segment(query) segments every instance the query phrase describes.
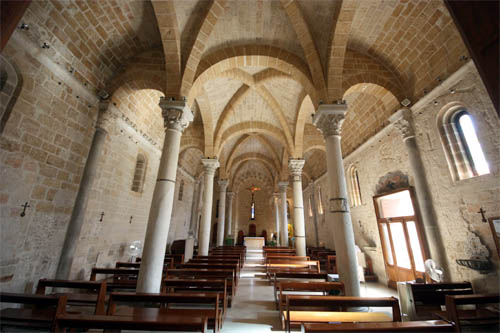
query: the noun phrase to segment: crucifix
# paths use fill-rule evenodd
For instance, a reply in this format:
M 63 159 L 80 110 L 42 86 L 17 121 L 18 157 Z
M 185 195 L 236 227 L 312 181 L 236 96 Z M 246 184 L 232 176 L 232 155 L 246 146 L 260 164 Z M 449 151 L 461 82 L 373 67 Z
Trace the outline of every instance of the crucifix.
M 254 193 L 262 189 L 259 188 L 254 185 L 247 189 L 250 190 L 252 194 L 251 205 L 251 220 L 255 220 L 255 206 L 254 197 Z
M 103 216 L 105 215 L 103 211 L 100 215 L 100 220 L 98 221 L 102 222 L 103 220 Z
M 482 218 L 482 222 L 486 223 L 487 222 L 487 218 L 486 220 L 485 215 L 486 211 L 482 209 L 484 208 L 480 207 L 480 210 L 476 213 L 481 214 Z
M 29 202 L 27 202 L 23 205 L 20 206 L 23 207 L 23 210 L 20 215 L 22 217 L 24 217 L 26 215 L 25 211 L 26 213 L 26 208 L 30 207 L 31 206 L 27 203 Z

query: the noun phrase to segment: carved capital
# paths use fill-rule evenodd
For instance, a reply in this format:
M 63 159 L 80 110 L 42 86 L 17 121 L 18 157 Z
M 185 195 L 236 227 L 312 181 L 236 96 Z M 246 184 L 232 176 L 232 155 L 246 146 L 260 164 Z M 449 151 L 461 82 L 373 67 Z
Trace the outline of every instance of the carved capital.
M 341 136 L 341 129 L 347 110 L 347 104 L 323 104 L 318 107 L 318 109 L 313 118 L 313 123 L 322 133 L 325 139 L 331 136 Z
M 219 188 L 220 186 L 220 191 L 226 191 L 229 181 L 226 179 L 219 179 L 218 182 Z
M 232 192 L 230 191 L 226 193 L 227 197 L 229 201 L 230 202 L 231 202 L 235 195 L 235 192 Z
M 413 124 L 412 114 L 410 109 L 405 108 L 399 110 L 389 118 L 389 119 L 393 126 L 399 130 L 404 140 L 415 137 L 415 134 Z
M 215 173 L 217 169 L 220 165 L 218 160 L 216 159 L 201 159 L 201 162 L 203 166 L 204 172 L 209 175 L 214 176 Z
M 286 181 L 281 181 L 277 183 L 279 184 L 278 185 L 280 192 L 281 193 L 287 192 L 286 191 L 288 186 L 288 182 Z
M 302 173 L 303 168 L 305 163 L 305 160 L 297 159 L 291 159 L 293 160 L 289 160 L 289 165 L 288 165 L 290 172 L 294 178 L 298 176 L 298 180 L 300 180 Z
M 98 109 L 98 115 L 96 124 L 96 128 L 99 129 L 106 131 L 106 129 L 112 121 L 114 119 L 116 119 L 116 117 L 109 109 L 109 105 L 110 101 L 108 100 L 102 100 L 99 102 Z
M 193 114 L 188 105 L 186 101 L 170 101 L 162 97 L 159 104 L 162 110 L 162 115 L 164 119 L 164 125 L 165 129 L 171 129 L 176 130 L 182 132 L 189 124 L 193 119 Z

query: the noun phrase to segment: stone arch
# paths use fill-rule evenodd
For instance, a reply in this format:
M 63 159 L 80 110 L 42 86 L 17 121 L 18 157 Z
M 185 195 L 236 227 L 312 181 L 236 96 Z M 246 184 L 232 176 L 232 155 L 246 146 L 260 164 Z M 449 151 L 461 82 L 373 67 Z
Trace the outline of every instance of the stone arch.
M 276 166 L 273 160 L 266 156 L 262 154 L 256 153 L 247 153 L 239 156 L 229 161 L 228 162 L 227 170 L 230 171 L 234 166 L 238 166 L 238 164 L 242 163 L 249 160 L 258 160 L 263 162 L 270 170 L 269 169 L 271 176 L 272 174 L 272 170 L 276 168 Z
M 344 92 L 343 98 L 351 94 L 356 93 L 364 93 L 372 95 L 382 101 L 387 111 L 392 111 L 399 107 L 400 104 L 397 97 L 393 93 L 393 92 L 385 87 L 385 86 L 374 83 L 368 82 L 362 82 L 351 86 Z
M 0 54 L 0 134 L 2 133 L 7 123 L 13 108 L 16 102 L 21 90 L 23 82 L 22 77 L 14 62 L 3 55 Z
M 304 95 L 303 100 L 297 113 L 296 121 L 295 138 L 294 143 L 295 141 L 295 149 L 296 157 L 301 157 L 304 153 L 304 133 L 307 116 L 309 116 L 315 112 L 315 106 L 311 99 L 309 95 Z M 309 111 L 313 111 L 310 114 Z

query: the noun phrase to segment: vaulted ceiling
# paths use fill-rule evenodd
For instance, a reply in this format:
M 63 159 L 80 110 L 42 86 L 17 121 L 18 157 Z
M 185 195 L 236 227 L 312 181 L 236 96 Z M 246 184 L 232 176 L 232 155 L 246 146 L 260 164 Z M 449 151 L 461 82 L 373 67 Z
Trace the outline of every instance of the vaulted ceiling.
M 190 150 L 181 156 L 180 162 L 187 165 L 202 157 L 217 157 L 221 163 L 219 176 L 235 182 L 243 175 L 259 174 L 259 181 L 269 181 L 272 188 L 279 179 L 288 179 L 287 164 L 288 158 L 305 158 L 307 178 L 315 178 L 326 171 L 323 138 L 311 123 L 311 117 L 320 102 L 331 103 L 339 99 L 346 100 L 349 108 L 343 128 L 342 150 L 346 156 L 387 124 L 387 120 L 405 98 L 415 102 L 461 66 L 461 57 L 468 53 L 442 0 L 171 0 L 123 1 L 69 1 L 33 2 L 26 15 L 38 26 L 31 33 L 50 32 L 62 60 L 75 68 L 77 75 L 97 89 L 107 89 L 117 105 L 132 105 L 126 100 L 143 101 L 145 110 L 131 110 L 131 116 L 146 131 L 158 141 L 162 140 L 162 122 L 156 100 L 160 96 L 186 98 L 195 115 L 195 120 L 183 134 L 181 151 Z M 200 168 L 185 166 L 187 172 L 200 173 Z

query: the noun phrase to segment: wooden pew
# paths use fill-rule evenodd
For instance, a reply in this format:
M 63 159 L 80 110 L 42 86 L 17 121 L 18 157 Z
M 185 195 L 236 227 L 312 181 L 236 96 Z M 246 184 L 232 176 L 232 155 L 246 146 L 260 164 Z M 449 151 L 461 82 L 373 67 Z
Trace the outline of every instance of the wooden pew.
M 196 268 L 217 269 L 231 269 L 235 270 L 235 274 L 237 279 L 240 278 L 240 271 L 239 266 L 238 264 L 224 263 L 198 263 L 190 262 L 182 265 L 178 268 Z
M 445 319 L 446 319 L 455 323 L 456 332 L 462 332 L 462 326 L 471 325 L 469 326 L 490 325 L 499 325 L 500 314 L 485 308 L 478 308 L 477 305 L 482 304 L 500 304 L 500 294 L 473 294 L 469 295 L 445 295 L 446 312 Z M 461 306 L 463 305 L 476 305 L 476 309 L 458 309 L 457 306 Z
M 74 329 L 87 330 L 92 329 L 111 330 L 158 331 L 173 331 L 200 332 L 204 333 L 207 332 L 207 317 L 193 317 L 189 318 L 184 316 L 167 315 L 160 318 L 144 318 L 103 315 L 86 315 L 64 314 L 57 317 L 57 332 L 66 332 L 69 328 L 71 333 Z
M 299 282 L 327 282 L 329 276 L 325 273 L 321 273 L 299 272 L 276 272 L 272 274 L 271 278 L 274 289 L 274 294 L 275 302 L 279 301 L 278 300 L 278 291 L 277 286 L 280 281 Z
M 267 278 L 271 281 L 271 277 L 273 273 L 282 272 L 299 272 L 301 271 L 306 272 L 311 272 L 320 273 L 320 266 L 319 261 L 315 261 L 311 260 L 305 261 L 285 260 L 279 259 L 274 260 L 270 258 L 266 265 L 266 274 Z
M 241 269 L 240 261 L 239 259 L 235 259 L 213 258 L 212 259 L 208 258 L 192 258 L 194 259 L 190 259 L 189 263 L 209 263 L 220 264 L 218 263 L 226 264 L 224 263 L 233 264 L 237 264 L 240 269 Z
M 326 269 L 327 273 L 332 274 L 336 274 L 338 273 L 337 266 L 336 255 L 328 255 L 326 261 Z
M 139 273 L 139 269 L 135 268 L 106 268 L 94 267 L 91 272 L 90 281 L 96 281 L 97 275 L 113 275 L 103 280 L 111 283 L 119 284 L 117 283 L 126 284 L 135 284 Z
M 10 293 L 0 292 L 0 304 L 3 308 L 0 312 L 0 327 L 3 333 L 4 326 L 11 326 L 28 328 L 33 329 L 46 329 L 52 331 L 56 331 L 56 316 L 65 313 L 67 298 L 66 296 L 56 296 Z M 23 304 L 24 308 L 4 308 L 6 303 Z
M 394 297 L 364 297 L 342 296 L 314 296 L 286 295 L 286 311 L 284 314 L 286 321 L 286 329 L 289 333 L 292 325 L 300 325 L 304 323 L 346 322 L 372 322 L 395 321 L 401 321 L 401 316 L 398 299 Z M 392 307 L 392 318 L 385 313 L 381 312 L 354 312 L 338 311 L 352 307 Z M 311 311 L 305 311 L 304 308 L 311 309 Z M 301 309 L 296 311 L 296 308 Z
M 288 255 L 290 256 L 285 255 L 281 256 L 283 255 L 276 254 L 276 255 L 268 256 L 264 259 L 267 264 L 268 260 L 274 259 L 289 260 L 311 260 L 309 256 L 294 256 Z
M 78 307 L 84 307 L 93 306 L 94 310 L 93 313 L 97 315 L 105 315 L 105 302 L 107 286 L 105 281 L 100 282 L 90 281 L 76 281 L 64 280 L 40 279 L 36 289 L 36 294 L 41 295 L 45 295 L 48 287 L 49 288 L 82 289 L 86 291 L 86 293 L 73 293 L 67 292 L 54 294 L 57 296 L 67 296 L 67 304 Z
M 330 292 L 335 291 L 339 293 L 337 294 L 345 295 L 345 291 L 344 286 L 342 282 L 313 282 L 279 281 L 277 285 L 278 294 L 277 307 L 282 325 L 282 329 L 285 329 L 285 318 L 284 314 L 286 306 L 286 296 L 295 293 L 299 292 L 303 295 L 309 295 L 321 293 L 325 296 L 330 295 Z
M 128 262 L 116 262 L 115 267 L 118 268 L 135 268 L 139 269 L 140 267 L 141 262 L 134 262 L 136 263 Z M 164 261 L 164 267 L 167 268 L 175 268 L 174 263 L 174 258 L 166 258 Z
M 165 257 L 164 261 L 164 265 L 173 261 L 173 265 L 172 267 L 173 269 L 176 265 L 184 263 L 184 255 L 182 254 L 166 254 Z M 136 263 L 140 263 L 142 260 L 141 256 L 136 258 Z
M 210 255 L 208 256 L 197 256 L 193 259 L 219 259 L 226 260 L 224 259 L 233 260 L 238 260 L 240 264 L 240 268 L 242 268 L 244 263 L 239 255 Z
M 201 279 L 218 280 L 222 279 L 227 280 L 228 307 L 231 307 L 233 298 L 236 292 L 236 282 L 235 274 L 234 270 L 228 270 L 226 269 L 220 270 L 201 269 L 193 268 L 191 269 L 184 268 L 180 269 L 171 269 L 167 270 L 166 280 L 173 279 Z
M 246 254 L 244 252 L 236 251 L 219 251 L 221 250 L 215 251 L 213 250 L 209 252 L 209 256 L 226 256 L 224 257 L 238 256 L 238 259 L 241 261 L 242 265 L 245 261 Z
M 350 323 L 303 323 L 303 333 L 320 333 L 343 332 L 425 332 L 454 332 L 454 327 L 453 323 L 441 320 L 432 320 L 428 321 L 393 322 Z
M 473 294 L 472 286 L 470 282 L 462 282 L 460 283 L 434 283 L 430 284 L 418 283 L 412 283 L 398 284 L 398 291 L 400 295 L 402 312 L 408 315 L 409 320 L 430 320 L 439 318 L 435 313 L 441 312 L 441 306 L 445 305 L 445 295 L 460 295 Z
M 228 303 L 227 286 L 227 280 L 221 279 L 222 280 L 192 279 L 170 279 L 168 280 L 163 280 L 161 292 L 164 293 L 183 292 L 187 292 L 191 293 L 196 292 L 213 292 L 219 294 L 220 305 L 218 306 L 222 309 L 221 326 L 227 314 Z
M 221 325 L 220 319 L 222 314 L 219 304 L 219 293 L 172 293 L 158 294 L 136 293 L 121 293 L 111 293 L 108 308 L 107 314 L 113 316 L 122 316 L 145 319 L 156 318 L 156 320 L 161 320 L 170 316 L 175 316 L 189 318 L 208 318 L 208 328 L 214 329 L 214 332 L 219 332 Z M 207 309 L 201 308 L 189 308 L 187 304 L 205 305 L 211 307 Z M 144 303 L 148 304 L 157 303 L 162 305 L 154 308 L 148 307 L 144 307 Z M 117 306 L 121 303 L 126 303 L 128 306 Z M 175 304 L 175 309 L 170 306 Z M 138 304 L 132 307 L 131 304 Z

